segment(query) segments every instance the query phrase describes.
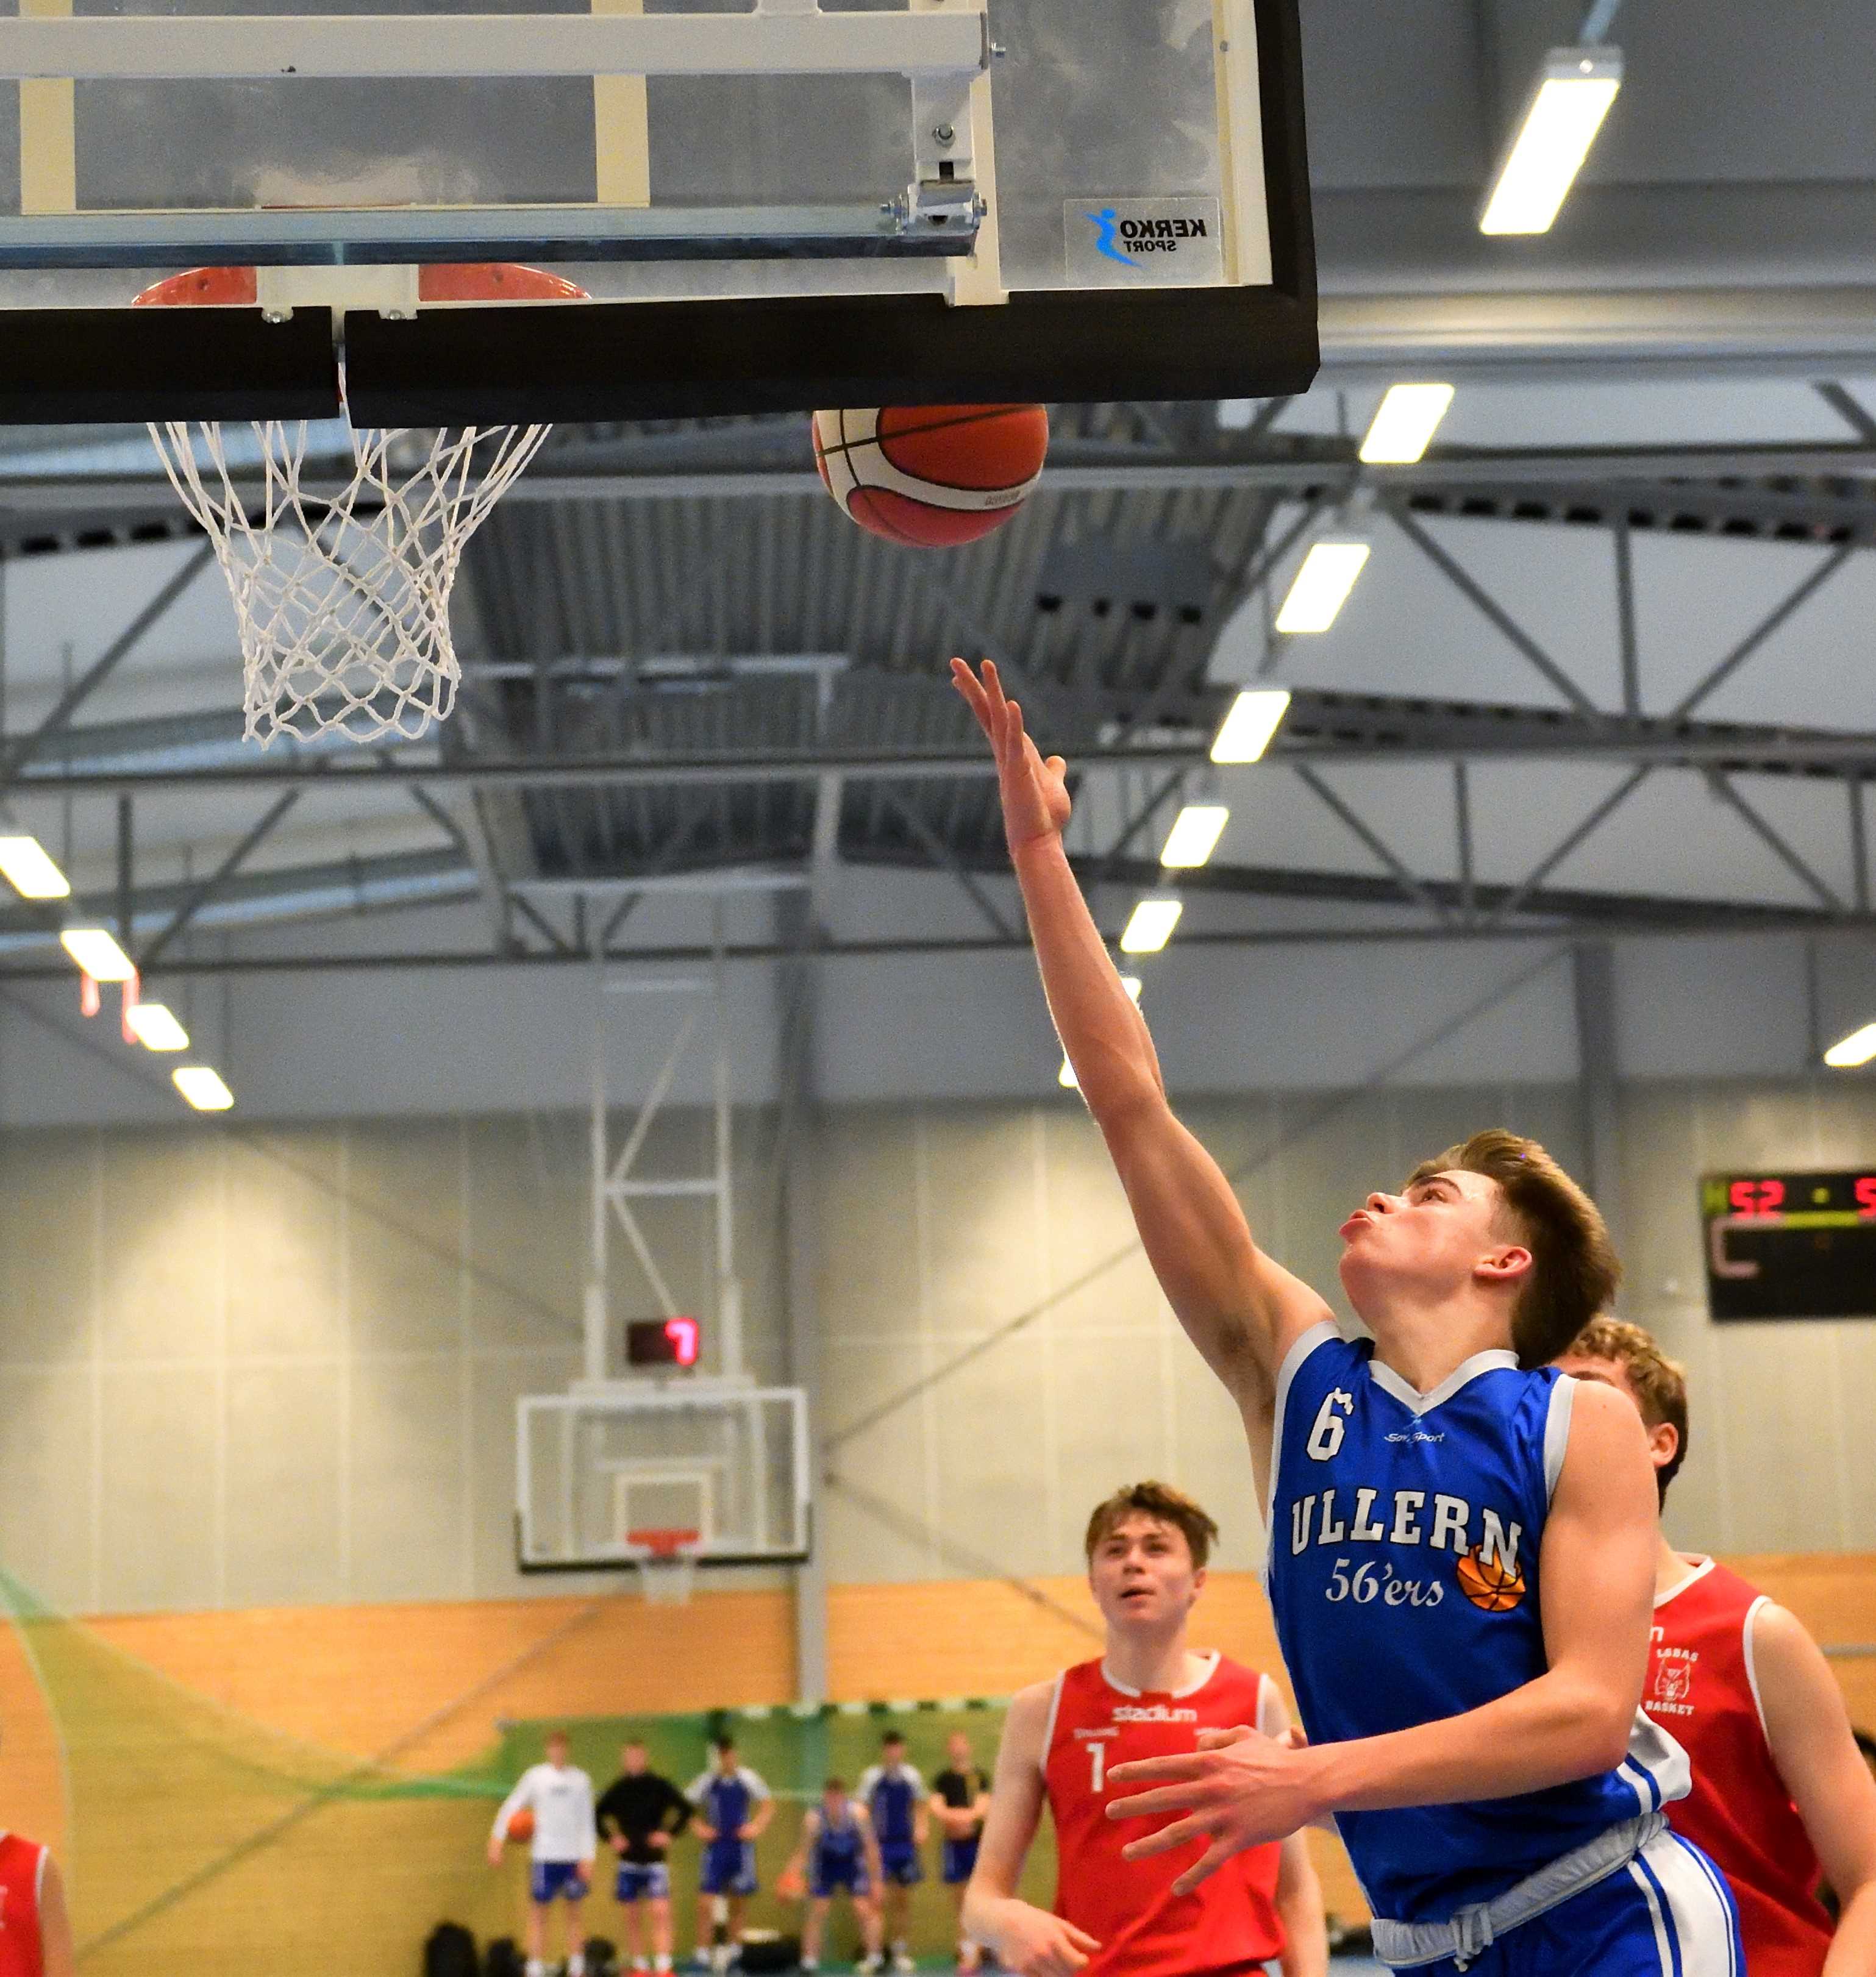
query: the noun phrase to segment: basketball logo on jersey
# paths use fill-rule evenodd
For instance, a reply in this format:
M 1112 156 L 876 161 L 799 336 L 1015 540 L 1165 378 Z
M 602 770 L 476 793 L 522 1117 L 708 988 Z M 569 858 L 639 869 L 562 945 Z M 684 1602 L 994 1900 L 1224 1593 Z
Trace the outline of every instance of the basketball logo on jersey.
M 1644 1705 L 1652 1713 L 1689 1716 L 1695 1713 L 1689 1701 L 1693 1665 L 1698 1660 L 1698 1650 L 1658 1646 L 1653 1679 Z
M 1491 1612 L 1508 1612 L 1521 1604 L 1528 1589 L 1521 1569 L 1517 1564 L 1514 1550 L 1508 1556 L 1483 1544 L 1464 1554 L 1456 1563 L 1455 1575 L 1467 1599 L 1482 1611 Z

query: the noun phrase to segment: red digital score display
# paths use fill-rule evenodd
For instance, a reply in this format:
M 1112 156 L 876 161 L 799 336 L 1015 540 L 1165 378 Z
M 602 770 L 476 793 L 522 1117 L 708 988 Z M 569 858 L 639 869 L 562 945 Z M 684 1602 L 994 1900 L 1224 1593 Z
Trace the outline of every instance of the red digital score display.
M 1709 1307 L 1716 1320 L 1876 1315 L 1876 1171 L 1848 1171 L 1707 1175 L 1700 1182 Z
M 699 1320 L 691 1316 L 674 1316 L 669 1319 L 630 1322 L 626 1327 L 626 1358 L 629 1365 L 693 1367 L 697 1363 L 701 1347 L 702 1327 Z

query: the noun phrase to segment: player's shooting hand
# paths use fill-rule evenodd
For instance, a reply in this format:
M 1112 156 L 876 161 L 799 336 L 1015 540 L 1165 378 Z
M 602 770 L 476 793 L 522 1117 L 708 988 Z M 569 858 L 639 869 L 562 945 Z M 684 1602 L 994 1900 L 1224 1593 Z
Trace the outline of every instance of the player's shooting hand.
M 1311 1823 L 1325 1808 L 1316 1792 L 1317 1768 L 1310 1752 L 1286 1737 L 1276 1741 L 1245 1726 L 1200 1732 L 1200 1748 L 1192 1753 L 1129 1761 L 1114 1767 L 1107 1776 L 1115 1787 L 1147 1787 L 1108 1802 L 1108 1817 L 1120 1819 L 1184 1814 L 1124 1848 L 1125 1858 L 1141 1859 L 1204 1840 L 1207 1850 L 1173 1884 L 1175 1893 L 1189 1893 L 1232 1856 L 1252 1846 L 1279 1840 Z
M 1061 833 L 1068 821 L 1072 806 L 1065 781 L 1066 764 L 1059 755 L 1043 758 L 1026 731 L 1019 705 L 1006 697 L 994 661 L 983 661 L 979 677 L 961 658 L 951 662 L 953 682 L 975 715 L 992 745 L 997 767 L 1006 840 L 1012 853 L 1025 844 Z
M 1019 1977 L 1073 1977 L 1102 1946 L 1095 1939 L 1060 1917 L 1012 1898 L 998 1903 L 994 1919 L 995 1949 L 999 1964 Z

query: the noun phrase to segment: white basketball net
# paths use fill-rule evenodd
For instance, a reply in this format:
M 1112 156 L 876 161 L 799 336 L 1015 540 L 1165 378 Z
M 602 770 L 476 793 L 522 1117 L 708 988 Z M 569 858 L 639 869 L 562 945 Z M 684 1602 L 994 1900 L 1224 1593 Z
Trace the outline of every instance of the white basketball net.
M 213 542 L 234 601 L 244 662 L 246 735 L 265 746 L 283 733 L 306 741 L 334 731 L 358 741 L 418 738 L 451 710 L 461 675 L 449 621 L 449 599 L 465 543 L 542 444 L 548 425 L 358 431 L 347 419 L 353 469 L 325 492 L 305 488 L 309 431 L 306 421 L 254 423 L 259 463 L 230 462 L 220 421 L 153 424 L 149 430 L 176 491 Z

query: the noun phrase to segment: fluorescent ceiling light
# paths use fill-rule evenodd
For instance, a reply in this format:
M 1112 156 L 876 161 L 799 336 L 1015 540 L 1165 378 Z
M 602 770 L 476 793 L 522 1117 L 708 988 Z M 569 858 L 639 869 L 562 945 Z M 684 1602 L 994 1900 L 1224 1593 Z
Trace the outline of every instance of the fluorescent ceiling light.
M 64 929 L 59 938 L 70 955 L 86 975 L 98 982 L 127 981 L 135 977 L 137 969 L 111 933 L 103 927 L 81 926 Z
M 1183 902 L 1175 896 L 1152 896 L 1141 899 L 1135 906 L 1119 942 L 1122 952 L 1131 954 L 1158 952 L 1164 948 L 1183 911 Z
M 1547 58 L 1542 78 L 1480 219 L 1481 231 L 1488 235 L 1535 234 L 1548 231 L 1619 90 L 1622 76 L 1622 58 L 1615 48 L 1553 49 Z
M 197 1064 L 177 1067 L 172 1073 L 173 1081 L 185 1101 L 197 1111 L 218 1111 L 228 1109 L 234 1104 L 233 1095 L 220 1075 L 211 1066 Z
M 189 1035 L 171 1011 L 160 1002 L 135 1003 L 124 1015 L 125 1025 L 147 1048 L 157 1051 L 187 1050 L 190 1043 Z
M 1257 688 L 1240 691 L 1221 724 L 1210 752 L 1210 761 L 1220 764 L 1253 764 L 1261 757 L 1286 712 L 1292 696 L 1287 689 Z
M 1369 464 L 1405 464 L 1419 461 L 1455 394 L 1453 385 L 1438 383 L 1402 383 L 1390 386 L 1379 407 L 1359 451 L 1360 460 Z
M 0 837 L 0 872 L 21 896 L 30 900 L 69 897 L 71 883 L 36 838 L 30 836 Z
M 1824 1053 L 1824 1062 L 1831 1068 L 1845 1068 L 1860 1067 L 1876 1058 L 1876 1022 L 1864 1025 L 1838 1041 Z
M 1283 634 L 1319 633 L 1331 627 L 1370 553 L 1369 544 L 1358 540 L 1317 540 L 1310 548 L 1298 570 L 1276 620 L 1276 631 Z
M 1065 1051 L 1057 1081 L 1065 1090 L 1078 1090 L 1078 1079 Z M 1122 985 L 1134 1002 L 1138 1005 L 1141 993 L 1142 984 L 1141 977 L 1122 975 Z
M 1230 815 L 1227 807 L 1220 806 L 1187 805 L 1181 809 L 1168 833 L 1161 855 L 1162 866 L 1187 870 L 1204 866 L 1210 857 Z

